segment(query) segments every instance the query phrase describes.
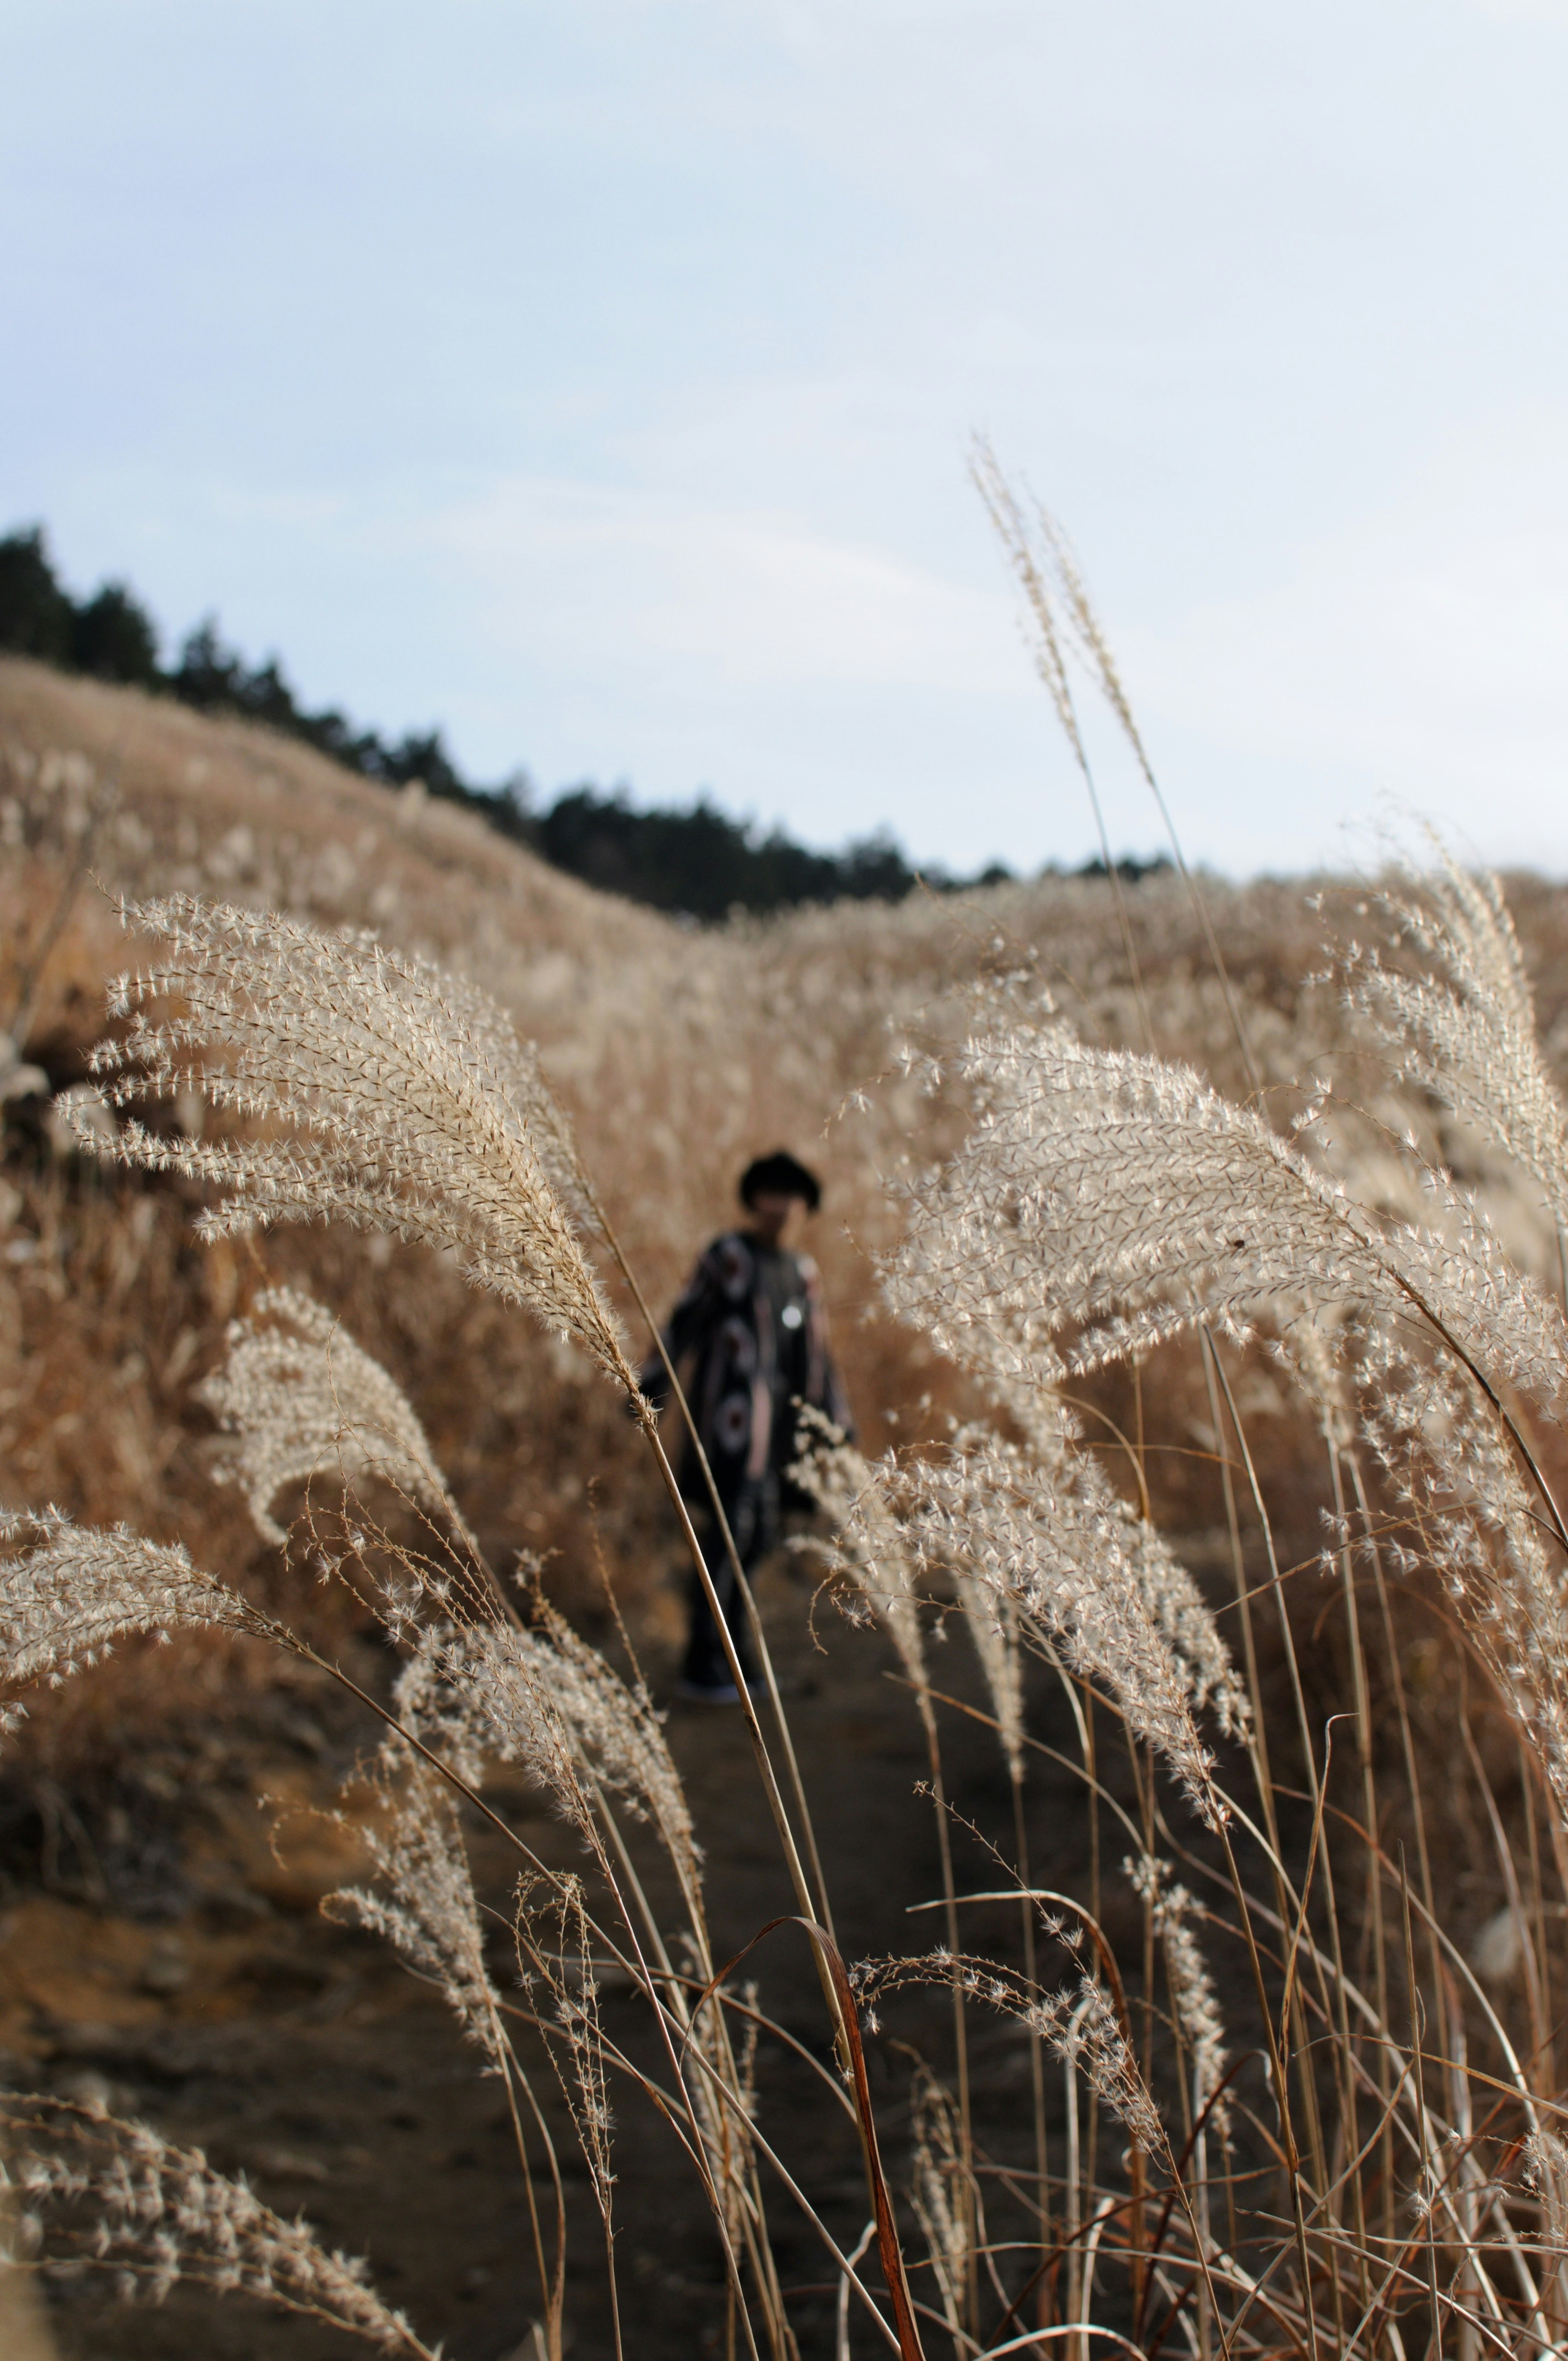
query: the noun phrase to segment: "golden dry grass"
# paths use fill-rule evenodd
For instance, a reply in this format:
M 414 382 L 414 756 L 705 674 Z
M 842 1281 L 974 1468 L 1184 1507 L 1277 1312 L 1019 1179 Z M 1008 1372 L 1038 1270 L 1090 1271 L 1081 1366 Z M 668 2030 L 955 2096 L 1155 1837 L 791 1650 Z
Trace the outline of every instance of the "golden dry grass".
M 870 1251 L 893 1242 L 900 1160 L 952 1150 L 966 1127 L 965 1092 L 948 1071 L 978 979 L 1017 976 L 1016 994 L 1048 989 L 1087 1044 L 1139 1045 L 1145 1038 L 1107 886 L 1053 878 L 953 903 L 814 912 L 698 934 L 585 892 L 454 813 L 389 796 L 262 734 L 14 665 L 0 668 L 0 837 L 5 843 L 0 993 L 28 1000 L 25 1049 L 67 1082 L 96 1031 L 102 979 L 123 955 L 102 898 L 70 886 L 89 867 L 110 891 L 183 890 L 359 925 L 483 980 L 542 1046 L 606 1203 L 653 1297 L 666 1301 L 694 1247 L 726 1217 L 736 1167 L 782 1139 L 822 1165 L 830 1195 L 819 1247 L 866 1441 L 935 1439 L 970 1399 L 957 1368 L 873 1310 Z M 671 1534 L 615 1398 L 499 1302 L 466 1294 L 448 1258 L 316 1229 L 195 1249 L 192 1187 L 169 1177 L 112 1178 L 60 1151 L 36 1105 L 13 1124 L 0 1210 L 0 1416 L 12 1504 L 54 1499 L 93 1525 L 123 1516 L 304 1621 L 346 1616 L 248 1539 L 234 1499 L 210 1485 L 210 1431 L 196 1389 L 218 1351 L 225 1319 L 281 1279 L 327 1301 L 406 1389 L 488 1554 L 502 1566 L 520 1545 L 549 1553 L 551 1583 L 582 1614 L 605 1575 L 645 1624 L 658 1624 Z M 1248 1666 L 1257 1721 L 1283 1770 L 1259 1777 L 1270 1811 L 1317 1780 L 1312 1735 L 1354 1692 L 1370 1779 L 1374 1732 L 1410 1731 L 1376 1816 L 1382 1843 L 1419 1849 L 1426 1899 L 1468 1941 L 1526 1860 L 1544 1982 L 1498 2002 L 1551 2088 L 1558 1945 L 1546 1922 L 1534 1774 L 1502 1712 L 1523 1676 L 1450 1642 L 1440 1582 L 1398 1589 L 1369 1651 L 1314 1596 L 1328 1468 L 1343 1451 L 1257 1354 L 1234 1361 L 1228 1425 L 1201 1355 L 1177 1344 L 1081 1378 L 1075 1389 L 1113 1483 L 1144 1482 L 1190 1565 L 1275 1595 Z M 1156 1049 L 1202 1070 L 1235 1103 L 1258 1077 L 1266 1113 L 1282 1126 L 1313 1077 L 1339 1084 L 1325 1154 L 1361 1206 L 1407 1212 L 1412 1181 L 1379 1126 L 1411 1126 L 1427 1159 L 1474 1191 L 1517 1266 L 1554 1283 L 1560 1241 L 1486 1139 L 1419 1094 L 1401 1098 L 1357 1046 L 1335 991 L 1316 981 L 1325 928 L 1299 882 L 1208 891 L 1249 1038 L 1247 1072 L 1185 887 L 1157 878 L 1128 897 Z M 45 1775 L 220 1685 L 261 1678 L 257 1657 L 189 1643 L 149 1679 L 146 1654 L 68 1690 L 28 1733 Z M 1568 1045 L 1563 897 L 1527 880 L 1513 894 L 1550 1058 Z M 1141 1185 L 1156 1255 L 1164 1166 L 1145 1139 Z M 1168 1076 L 1160 1103 L 1172 1134 L 1199 1121 L 1188 1085 Z M 944 1073 L 924 1092 L 898 1070 L 904 1041 L 935 1055 Z M 992 992 L 991 1087 L 1008 1071 L 1004 994 Z M 1319 2180 L 1338 2169 L 1303 2085 Z M 1330 922 L 1356 930 L 1356 889 L 1330 888 Z M 1244 1461 L 1266 1471 L 1254 1516 L 1234 1482 Z M 1557 1436 L 1535 1434 L 1548 1476 L 1562 1477 Z M 1451 1776 L 1455 1723 L 1473 1750 L 1467 1772 Z M 1146 1913 L 1144 1991 L 1151 1998 L 1155 1917 Z M 207 1120 L 193 1099 L 170 1113 L 191 1133 Z M 1098 1219 L 1116 1184 L 1075 1199 Z M 1347 1903 L 1343 1924 L 1365 1946 L 1372 1931 Z M 1337 2140 L 1361 2137 L 1354 2092 Z M 946 1952 L 905 1966 L 947 1977 Z M 1088 1878 L 1102 1908 L 1098 1833 Z M 1299 2329 L 1313 2347 L 1308 2279 Z
M 959 1098 L 924 1099 L 894 1065 L 906 1038 L 941 1048 L 962 1034 L 968 986 L 981 973 L 1030 969 L 1089 1041 L 1135 1045 L 1141 1037 L 1107 885 L 1052 876 L 967 897 L 807 910 L 701 932 L 581 886 L 453 807 L 376 787 L 274 733 L 6 658 L 0 661 L 0 1025 L 7 1018 L 43 939 L 60 929 L 32 990 L 26 1050 L 64 1083 L 102 1029 L 104 983 L 131 956 L 107 896 L 181 890 L 290 910 L 323 926 L 363 925 L 484 982 L 541 1047 L 612 1216 L 654 1302 L 668 1301 L 698 1245 L 730 1216 L 734 1175 L 751 1154 L 785 1141 L 823 1170 L 828 1201 L 810 1242 L 823 1265 L 852 1396 L 870 1444 L 930 1433 L 966 1396 L 955 1371 L 876 1307 L 867 1253 L 889 1243 L 895 1217 L 884 1184 L 905 1156 L 944 1152 L 958 1136 Z M 178 1180 L 131 1181 L 46 1153 L 15 1120 L 0 1191 L 0 1440 L 12 1506 L 53 1500 L 95 1523 L 122 1518 L 247 1579 L 279 1581 L 236 1505 L 208 1480 L 209 1420 L 194 1400 L 229 1317 L 269 1280 L 302 1284 L 333 1307 L 411 1393 L 469 1517 L 497 1563 L 521 1547 L 547 1553 L 560 1594 L 591 1609 L 602 1552 L 622 1593 L 672 1621 L 674 1541 L 625 1425 L 576 1357 L 466 1288 L 437 1257 L 333 1231 L 303 1230 L 203 1250 L 190 1236 L 192 1193 Z M 1333 996 L 1310 981 L 1322 960 L 1323 924 L 1292 880 L 1206 889 L 1265 1078 L 1288 1111 L 1295 1076 L 1343 1038 Z M 1245 1089 L 1228 1015 L 1187 895 L 1174 876 L 1154 876 L 1127 897 L 1160 1048 L 1239 1096 Z M 1147 1389 L 1162 1505 L 1185 1530 L 1213 1509 L 1199 1466 L 1206 1419 L 1197 1371 L 1178 1358 Z M 1525 878 L 1512 891 L 1548 1042 L 1568 1048 L 1568 914 L 1562 895 Z M 1527 1266 L 1549 1253 L 1499 1183 L 1492 1208 Z M 1140 1414 L 1119 1378 L 1087 1391 L 1121 1425 Z M 1273 1439 L 1278 1468 L 1312 1445 L 1288 1416 Z M 105 1711 L 104 1686 L 60 1708 L 61 1723 Z M 157 1709 L 127 1672 L 126 1705 Z M 1260 1373 L 1252 1403 L 1266 1418 L 1272 1396 Z M 1354 925 L 1353 888 L 1329 895 Z

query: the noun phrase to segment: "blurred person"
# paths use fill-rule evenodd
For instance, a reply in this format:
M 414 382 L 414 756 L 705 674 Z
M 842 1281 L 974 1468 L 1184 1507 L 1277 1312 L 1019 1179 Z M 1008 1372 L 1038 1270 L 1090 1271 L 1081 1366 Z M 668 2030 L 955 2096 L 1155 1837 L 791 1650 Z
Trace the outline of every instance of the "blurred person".
M 819 1411 L 849 1436 L 852 1428 L 847 1396 L 831 1355 L 820 1277 L 814 1260 L 787 1243 L 804 1215 L 818 1211 L 821 1185 L 809 1170 L 783 1149 L 751 1161 L 740 1180 L 739 1195 L 750 1223 L 716 1237 L 701 1255 L 663 1332 L 664 1347 L 682 1384 L 746 1576 L 778 1542 L 785 1510 L 812 1505 L 790 1481 L 801 1402 Z M 732 1566 L 689 1433 L 678 1476 L 748 1685 L 757 1678 L 745 1599 Z M 693 1701 L 720 1705 L 739 1701 L 718 1630 L 694 1569 L 689 1638 L 679 1687 Z M 662 1406 L 671 1391 L 663 1363 L 655 1352 L 641 1370 L 640 1386 L 648 1400 Z

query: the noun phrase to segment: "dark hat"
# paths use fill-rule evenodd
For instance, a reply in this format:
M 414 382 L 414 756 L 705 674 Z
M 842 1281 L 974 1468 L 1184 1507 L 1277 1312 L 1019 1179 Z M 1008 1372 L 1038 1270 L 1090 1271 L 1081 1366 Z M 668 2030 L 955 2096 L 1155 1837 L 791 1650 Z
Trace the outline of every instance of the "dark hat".
M 764 1193 L 800 1198 L 814 1213 L 821 1203 L 821 1186 L 815 1175 L 787 1151 L 781 1149 L 753 1160 L 742 1174 L 738 1191 L 742 1203 L 753 1207 L 757 1195 Z

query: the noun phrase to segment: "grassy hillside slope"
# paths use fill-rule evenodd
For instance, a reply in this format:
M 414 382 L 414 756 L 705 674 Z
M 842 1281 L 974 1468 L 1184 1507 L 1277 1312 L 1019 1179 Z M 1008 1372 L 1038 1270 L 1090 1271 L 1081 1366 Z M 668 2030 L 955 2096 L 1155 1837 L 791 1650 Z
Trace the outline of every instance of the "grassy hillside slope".
M 1379 925 L 1353 884 L 1202 883 L 1247 1036 L 1249 1079 L 1201 917 L 1176 877 L 1049 880 L 687 929 L 592 893 L 440 806 L 398 797 L 256 728 L 204 721 L 135 694 L 0 664 L 0 1022 L 49 1090 L 82 1074 L 102 1028 L 104 979 L 144 949 L 119 928 L 114 897 L 171 891 L 279 906 L 324 927 L 366 927 L 477 977 L 539 1044 L 652 1300 L 666 1303 L 695 1250 L 729 1216 L 743 1160 L 782 1142 L 811 1159 L 828 1185 L 813 1241 L 866 1446 L 939 1438 L 968 1403 L 962 1381 L 915 1330 L 879 1312 L 873 1251 L 895 1236 L 910 1161 L 943 1154 L 970 1123 L 953 1058 L 981 979 L 1095 1043 L 1155 1047 L 1282 1126 L 1331 1078 L 1341 1093 L 1313 1152 L 1363 1204 L 1451 1230 L 1468 1217 L 1423 1193 L 1405 1134 L 1482 1202 L 1516 1262 L 1561 1286 L 1560 1242 L 1519 1164 L 1409 1086 L 1398 1091 L 1322 976 L 1338 938 Z M 1469 2051 L 1491 2110 L 1506 2062 L 1433 1957 L 1426 2091 L 1396 2062 L 1421 1972 L 1401 1860 L 1455 1959 L 1475 1962 L 1515 2049 L 1561 2107 L 1559 1878 L 1540 1839 L 1533 1737 L 1496 1652 L 1453 1645 L 1454 1587 L 1397 1521 L 1387 1555 L 1346 1552 L 1323 1582 L 1324 1520 L 1354 1462 L 1267 1348 L 1215 1347 L 1228 1401 L 1190 1338 L 1064 1389 L 1098 1457 L 1091 1498 L 1055 1485 L 1028 1536 L 1003 1436 L 967 1562 L 1002 1567 L 1043 1614 L 1058 1535 L 1092 1520 L 1094 1578 L 1082 1595 L 1114 1706 L 1085 1698 L 1037 1638 L 1025 1670 L 1042 1751 L 1016 1785 L 986 1726 L 976 1649 L 939 1647 L 959 1558 L 933 1567 L 928 1669 L 965 1930 L 1004 1960 L 1021 1932 L 1010 1904 L 985 1900 L 1008 1858 L 1087 1908 L 1122 1960 L 1168 2123 L 1184 2125 L 1190 2083 L 1180 2045 L 1163 2057 L 1152 1881 L 1141 1900 L 1118 1870 L 1124 1838 L 1154 1845 L 1155 1749 L 1120 1665 L 1123 1521 L 1099 1475 L 1153 1517 L 1243 1651 L 1279 1853 L 1259 1871 L 1266 1913 L 1322 1850 L 1298 2056 L 1312 2110 L 1350 2091 L 1339 2129 L 1313 2139 L 1339 2163 L 1376 2157 L 1380 2074 L 1460 2121 Z M 495 2081 L 474 2074 L 435 1993 L 318 1904 L 369 1872 L 365 1700 L 317 1665 L 263 1664 L 247 1644 L 132 1645 L 29 1708 L 0 1766 L 0 2081 L 148 2119 L 357 2251 L 458 2361 L 521 2361 L 536 2301 Z M 182 1540 L 198 1562 L 301 1625 L 386 1698 L 398 1655 L 309 1549 L 268 1547 L 213 1476 L 213 1426 L 199 1391 L 226 1323 L 270 1281 L 303 1286 L 336 1312 L 411 1397 L 495 1566 L 541 1562 L 544 1581 L 618 1657 L 606 1586 L 617 1594 L 658 1697 L 669 1697 L 684 1580 L 666 1510 L 620 1405 L 579 1356 L 479 1295 L 447 1258 L 334 1227 L 195 1245 L 196 1190 L 176 1173 L 126 1174 L 69 1149 L 44 1088 L 5 1101 L 0 1136 L 0 1508 L 55 1501 L 87 1522 Z M 847 1957 L 902 1953 L 943 1874 L 933 1823 L 910 1791 L 938 1775 L 886 1635 L 812 1609 L 798 1557 L 764 1567 L 759 1583 Z M 1245 1262 L 1261 1189 L 1234 1207 L 1170 1086 L 1151 1128 L 1096 1168 L 1081 1102 L 1051 1130 L 1047 1045 L 1034 1044 L 1009 1117 L 1007 1051 L 992 1053 L 993 1106 L 1029 1136 L 957 1235 L 942 1315 L 986 1268 L 1031 1271 L 1032 1307 L 1100 1251 L 1085 1235 L 1124 1190 L 1140 1252 Z M 999 2270 L 1042 2234 L 1028 2202 L 1013 2202 L 1046 2138 L 1106 2287 L 1126 2256 L 1115 2093 L 1083 2117 L 1071 2072 L 1039 2084 L 1022 2025 L 969 2009 L 964 2069 Z M 712 2219 L 698 2182 L 672 2172 L 665 2123 L 618 2082 L 616 2223 L 636 2349 L 648 2361 L 726 2349 Z M 826 2064 L 825 2025 L 808 1953 L 773 1943 L 753 1953 L 764 2004 L 798 2045 L 762 2050 L 762 2119 L 846 2248 L 860 2235 L 865 2183 Z M 739 1717 L 677 1709 L 667 1724 L 683 1792 L 706 1853 L 714 1959 L 737 1956 L 790 1903 Z M 49 2284 L 61 2361 L 298 2361 L 299 2323 L 220 2304 L 196 2288 L 122 2314 L 75 2270 Z M 1220 1905 L 1199 1910 L 1242 2116 L 1268 2106 L 1252 2009 L 1258 1949 L 1231 1920 L 1220 1858 L 1178 1805 L 1157 1837 Z M 902 2179 L 917 2125 L 907 2064 L 958 2055 L 947 1972 L 901 1999 L 871 2055 L 879 2121 Z M 1551 1061 L 1568 1052 L 1568 896 L 1535 879 L 1509 883 Z M 832 2278 L 801 2222 L 770 2231 L 803 2355 L 841 2351 Z M 534 1860 L 578 1875 L 584 1824 L 554 1809 L 532 1756 L 490 1786 Z M 572 2191 L 567 2214 L 571 2326 L 585 2361 L 616 2350 L 592 2204 Z M 502 1821 L 473 1822 L 489 1958 L 513 1993 L 516 1864 Z M 1038 1185 L 1044 1138 L 1069 1169 L 1111 1173 L 1022 1240 L 1014 1190 Z M 663 2072 L 619 1956 L 608 1962 L 603 2023 L 641 2071 Z M 1348 2178 L 1342 2224 L 1425 2220 L 1409 2204 L 1428 2177 Z M 1335 2035 L 1326 1965 L 1353 1960 L 1360 1992 L 1382 1985 L 1370 2033 Z M 1366 2349 L 1422 2350 L 1420 2280 Z M 1245 2126 L 1226 2213 L 1281 2150 Z M 1523 1592 L 1558 1652 L 1549 1701 L 1568 1694 L 1557 1589 Z M 1336 1730 L 1332 1809 L 1308 1810 L 1320 1733 Z M 1533 2297 L 1504 2351 L 1558 2345 Z M 1232 2350 L 1348 2350 L 1276 2335 L 1274 2312 Z M 1559 1419 L 1533 1431 L 1547 1477 L 1568 1483 Z M 1247 2257 L 1272 2249 L 1283 2206 L 1264 2194 Z M 1489 2204 L 1514 2168 L 1479 2127 Z M 171 1132 L 209 1119 L 182 1094 L 165 1112 Z M 1544 1966 L 1524 1971 L 1522 1888 Z M 555 2144 L 573 2152 L 566 2101 L 551 2092 Z
M 868 1252 L 894 1235 L 900 1159 L 950 1143 L 964 1111 L 949 1085 L 927 1099 L 894 1066 L 905 1038 L 942 1048 L 963 1028 L 965 989 L 982 971 L 1029 973 L 1089 1038 L 1143 1046 L 1112 889 L 1104 880 L 1047 879 L 953 900 L 850 905 L 698 931 L 577 884 L 453 807 L 367 784 L 290 739 L 15 659 L 0 661 L 0 1030 L 26 991 L 22 1049 L 59 1087 L 77 1078 L 103 1023 L 103 983 L 132 956 L 108 897 L 173 891 L 286 908 L 323 927 L 362 926 L 482 980 L 541 1047 L 652 1301 L 667 1302 L 698 1246 L 732 1214 L 734 1176 L 750 1155 L 784 1142 L 823 1170 L 828 1202 L 813 1230 L 862 1429 L 871 1446 L 930 1430 L 959 1392 L 919 1339 L 879 1316 Z M 298 1231 L 208 1250 L 192 1244 L 186 1183 L 117 1178 L 50 1151 L 37 1100 L 10 1107 L 0 1208 L 0 1442 L 5 1497 L 185 1540 L 202 1562 L 269 1586 L 286 1579 L 206 1470 L 211 1423 L 193 1390 L 221 1350 L 224 1323 L 263 1283 L 287 1278 L 317 1292 L 410 1390 L 486 1547 L 504 1565 L 520 1547 L 545 1552 L 561 1593 L 585 1608 L 599 1594 L 601 1555 L 623 1592 L 674 1621 L 660 1579 L 671 1539 L 617 1411 L 584 1366 L 424 1254 L 339 1232 Z M 1341 1043 L 1333 995 L 1310 980 L 1323 960 L 1323 925 L 1299 880 L 1232 887 L 1203 887 L 1280 1120 L 1296 1103 L 1290 1080 Z M 1224 1004 L 1186 889 L 1168 873 L 1131 887 L 1125 899 L 1157 1043 L 1240 1096 L 1246 1088 Z M 1568 1006 L 1568 920 L 1561 893 L 1519 879 L 1513 895 L 1548 1034 L 1563 1044 Z M 1186 1388 L 1172 1380 L 1168 1482 L 1189 1486 Z M 1330 890 L 1328 917 L 1356 925 L 1350 889 Z M 1525 1258 L 1541 1261 L 1548 1243 L 1520 1234 Z M 1213 1517 L 1215 1503 L 1193 1499 L 1186 1522 Z M 84 1691 L 61 1714 L 102 1712 Z

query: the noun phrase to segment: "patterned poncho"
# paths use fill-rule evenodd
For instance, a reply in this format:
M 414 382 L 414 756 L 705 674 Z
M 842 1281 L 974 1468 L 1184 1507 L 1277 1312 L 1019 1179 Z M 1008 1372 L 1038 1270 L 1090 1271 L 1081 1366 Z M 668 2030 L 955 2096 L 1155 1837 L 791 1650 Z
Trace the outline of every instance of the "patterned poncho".
M 727 1513 L 771 1524 L 780 1500 L 789 1500 L 788 1470 L 795 1455 L 796 1400 L 818 1410 L 847 1433 L 852 1432 L 848 1400 L 831 1356 L 819 1273 L 810 1257 L 767 1246 L 751 1232 L 730 1231 L 716 1238 L 699 1258 L 664 1331 L 665 1347 L 681 1378 Z M 682 1490 L 696 1503 L 707 1498 L 699 1466 L 688 1444 L 681 1469 Z M 663 1402 L 668 1390 L 663 1365 L 654 1354 L 641 1372 L 641 1389 L 654 1402 Z

